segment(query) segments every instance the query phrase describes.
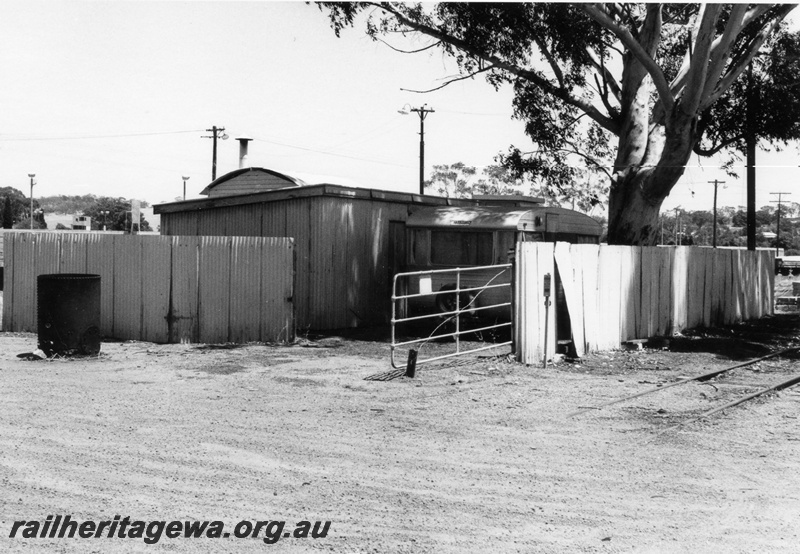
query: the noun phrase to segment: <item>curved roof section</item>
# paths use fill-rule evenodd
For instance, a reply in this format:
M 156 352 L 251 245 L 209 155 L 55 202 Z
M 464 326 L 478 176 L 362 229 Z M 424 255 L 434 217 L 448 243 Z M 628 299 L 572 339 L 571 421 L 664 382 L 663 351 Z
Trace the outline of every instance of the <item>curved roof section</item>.
M 307 186 L 306 182 L 298 178 L 287 175 L 286 174 L 260 167 L 248 167 L 238 169 L 221 176 L 214 180 L 201 191 L 200 194 L 208 195 L 211 189 L 220 184 L 249 172 L 261 172 L 286 181 L 286 187 L 292 187 Z

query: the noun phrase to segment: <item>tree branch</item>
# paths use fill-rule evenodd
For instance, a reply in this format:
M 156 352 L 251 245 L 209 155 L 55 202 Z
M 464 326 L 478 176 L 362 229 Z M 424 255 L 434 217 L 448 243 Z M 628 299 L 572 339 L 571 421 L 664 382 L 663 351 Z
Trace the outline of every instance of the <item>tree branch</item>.
M 693 57 L 691 50 L 691 42 L 690 40 L 688 51 L 687 58 L 676 75 L 670 86 L 673 95 L 677 96 L 679 92 L 686 84 L 686 79 L 690 69 L 691 61 Z M 756 19 L 771 9 L 774 5 L 765 4 L 761 4 L 753 7 L 744 17 L 741 23 L 740 30 L 745 28 Z M 728 54 L 723 52 L 723 56 Z
M 453 78 L 449 80 L 440 86 L 431 89 L 425 90 L 416 90 L 401 88 L 400 90 L 407 92 L 418 93 L 422 94 L 436 91 L 440 90 L 453 83 L 465 80 L 470 79 L 479 74 L 485 72 L 495 69 L 494 66 L 487 66 L 489 67 L 482 68 L 467 75 L 462 75 L 458 77 Z
M 621 92 L 619 83 L 605 66 L 602 57 L 598 58 L 596 54 L 592 51 L 587 49 L 587 53 L 593 66 L 603 76 L 603 83 L 612 93 L 617 101 L 620 102 L 620 96 Z
M 413 30 L 430 36 L 444 43 L 449 44 L 469 54 L 511 74 L 531 82 L 547 93 L 584 112 L 602 127 L 616 135 L 619 131 L 619 125 L 614 119 L 602 113 L 588 101 L 576 96 L 552 83 L 534 71 L 522 68 L 512 63 L 474 47 L 465 41 L 449 35 L 431 26 L 411 20 L 393 6 L 387 3 L 373 4 L 396 18 L 400 23 Z
M 730 138 L 717 145 L 707 149 L 702 148 L 698 142 L 694 147 L 693 152 L 699 155 L 707 157 L 713 156 L 722 150 L 735 143 L 746 138 L 746 134 L 742 134 Z
M 734 4 L 728 21 L 722 35 L 715 40 L 712 45 L 710 55 L 711 59 L 708 67 L 706 81 L 703 90 L 701 98 L 705 98 L 710 94 L 722 73 L 729 53 L 733 44 L 744 26 L 744 17 L 747 13 L 747 4 Z
M 538 34 L 534 39 L 540 51 L 547 61 L 553 70 L 561 89 L 564 89 L 564 78 L 562 70 L 553 57 L 547 46 Z
M 708 72 L 709 60 L 709 54 L 715 34 L 717 20 L 722 9 L 722 5 L 716 4 L 712 5 L 704 4 L 701 8 L 694 43 L 694 51 L 691 57 L 686 86 L 683 90 L 684 94 L 680 104 L 683 112 L 689 116 L 695 116 L 699 107 Z
M 705 110 L 720 98 L 736 80 L 752 61 L 767 38 L 775 32 L 785 17 L 794 9 L 795 5 L 782 5 L 775 17 L 771 19 L 769 23 L 762 28 L 748 47 L 745 54 L 730 64 L 726 74 L 722 78 L 717 85 L 713 93 L 707 96 L 703 101 L 700 107 L 701 111 Z
M 374 38 L 396 52 L 407 54 L 414 54 L 422 52 L 441 45 L 441 41 L 438 41 L 422 48 L 415 50 L 408 51 L 397 48 L 393 46 L 379 37 Z
M 596 5 L 582 4 L 577 6 L 584 11 L 589 17 L 614 34 L 631 53 L 643 66 L 652 79 L 661 101 L 669 112 L 674 105 L 674 99 L 662 70 L 640 43 L 634 38 L 629 30 L 619 26 L 601 9 Z M 655 12 L 648 4 L 648 16 Z M 660 23 L 658 26 L 660 31 Z

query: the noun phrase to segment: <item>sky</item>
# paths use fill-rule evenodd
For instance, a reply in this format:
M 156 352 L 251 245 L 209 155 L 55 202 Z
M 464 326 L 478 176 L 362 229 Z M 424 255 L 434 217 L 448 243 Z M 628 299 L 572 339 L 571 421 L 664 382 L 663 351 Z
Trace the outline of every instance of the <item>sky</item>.
M 508 87 L 497 91 L 481 78 L 458 82 L 426 95 L 408 91 L 434 89 L 456 73 L 455 64 L 434 50 L 412 55 L 401 54 L 365 36 L 363 24 L 335 36 L 325 15 L 315 6 L 299 2 L 163 1 L 120 2 L 5 0 L 0 8 L 0 106 L 0 186 L 11 186 L 30 194 L 30 173 L 37 175 L 34 196 L 90 194 L 140 199 L 155 204 L 180 199 L 187 175 L 187 198 L 200 198 L 199 192 L 211 181 L 212 145 L 209 129 L 222 126 L 230 139 L 218 141 L 217 177 L 238 168 L 238 136 L 250 136 L 249 164 L 301 176 L 332 176 L 339 182 L 374 188 L 414 193 L 419 187 L 419 116 L 398 114 L 399 109 L 426 106 L 435 110 L 425 119 L 425 163 L 428 176 L 432 165 L 462 163 L 482 169 L 513 144 L 524 150 L 530 146 L 521 122 L 511 119 L 512 93 Z M 717 169 L 715 160 L 692 160 L 681 182 L 664 203 L 663 209 L 712 209 L 714 178 L 726 183 L 719 186 L 718 206 L 743 206 L 746 199 L 743 167 L 737 180 Z M 790 192 L 783 200 L 800 202 L 798 148 L 793 144 L 782 153 L 758 153 L 758 207 L 778 198 L 769 192 Z M 394 37 L 391 44 L 403 48 L 415 47 Z

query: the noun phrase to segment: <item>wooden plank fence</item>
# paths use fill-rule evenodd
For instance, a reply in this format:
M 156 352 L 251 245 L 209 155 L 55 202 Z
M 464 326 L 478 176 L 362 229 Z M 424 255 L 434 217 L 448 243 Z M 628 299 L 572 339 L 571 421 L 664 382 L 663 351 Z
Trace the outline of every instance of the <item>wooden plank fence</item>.
M 588 352 L 618 348 L 623 341 L 669 335 L 687 328 L 725 325 L 773 314 L 774 253 L 770 251 L 752 251 L 690 247 L 635 247 L 557 243 L 520 243 L 517 250 L 515 331 L 516 351 L 520 361 L 529 364 L 541 364 L 544 356 L 545 318 L 543 291 L 543 275 L 557 273 L 562 285 L 571 325 L 572 339 L 578 356 Z M 549 309 L 547 355 L 556 352 L 555 305 Z
M 5 285 L 2 321 L 4 331 L 37 332 L 37 275 L 57 273 L 97 273 L 101 278 L 101 332 L 104 337 L 165 343 L 188 342 L 214 343 L 259 341 L 268 342 L 292 341 L 295 331 L 293 302 L 295 273 L 294 242 L 291 238 L 115 235 L 91 233 L 23 233 L 5 232 Z

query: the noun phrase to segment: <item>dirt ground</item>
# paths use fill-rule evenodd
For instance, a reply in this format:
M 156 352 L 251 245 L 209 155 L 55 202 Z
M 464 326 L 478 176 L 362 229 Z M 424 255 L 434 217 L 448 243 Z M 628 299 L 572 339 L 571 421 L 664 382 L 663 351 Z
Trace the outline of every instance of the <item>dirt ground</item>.
M 800 315 L 791 312 L 734 327 L 692 332 L 638 351 L 614 351 L 550 365 L 545 369 L 514 364 L 505 357 L 481 357 L 422 366 L 413 380 L 388 366 L 389 345 L 372 337 L 309 337 L 292 346 L 159 345 L 140 342 L 106 342 L 96 358 L 27 361 L 16 356 L 36 348 L 36 335 L 0 333 L 0 548 L 9 552 L 259 552 L 517 552 L 796 552 L 800 547 L 800 386 L 769 395 L 700 421 L 687 421 L 707 410 L 800 373 L 797 353 L 769 359 L 704 382 L 692 382 L 572 417 L 570 413 L 800 344 Z M 55 513 L 81 520 L 111 520 L 115 515 L 140 520 L 221 520 L 229 532 L 239 520 L 331 521 L 326 538 L 285 538 L 270 546 L 259 539 L 162 538 L 154 545 L 139 539 L 8 539 L 14 520 L 44 520 Z

